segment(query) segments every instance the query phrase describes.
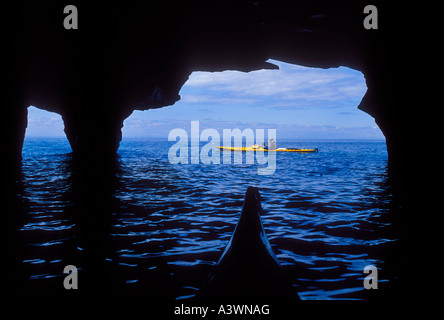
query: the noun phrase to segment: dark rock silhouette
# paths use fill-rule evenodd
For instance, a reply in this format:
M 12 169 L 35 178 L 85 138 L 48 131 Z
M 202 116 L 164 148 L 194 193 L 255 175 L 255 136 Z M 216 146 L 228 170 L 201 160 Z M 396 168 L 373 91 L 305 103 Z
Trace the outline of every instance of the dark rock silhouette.
M 367 3 L 363 1 L 309 1 L 305 2 L 283 1 L 227 1 L 210 4 L 204 1 L 195 1 L 171 5 L 167 3 L 129 2 L 110 3 L 74 1 L 79 13 L 79 30 L 65 30 L 63 26 L 63 9 L 65 4 L 54 2 L 8 4 L 8 13 L 3 19 L 8 31 L 3 41 L 7 56 L 3 61 L 4 77 L 8 79 L 4 96 L 5 117 L 11 128 L 6 131 L 5 152 L 9 168 L 19 162 L 26 124 L 26 108 L 30 105 L 62 114 L 67 137 L 77 158 L 103 165 L 105 161 L 114 155 L 119 145 L 123 121 L 135 110 L 144 110 L 172 105 L 180 99 L 179 90 L 193 71 L 213 71 L 234 70 L 249 71 L 277 67 L 265 62 L 269 58 L 311 67 L 329 68 L 348 66 L 364 73 L 368 90 L 358 107 L 373 117 L 386 137 L 391 167 L 399 181 L 410 146 L 402 139 L 411 132 L 405 121 L 398 121 L 401 115 L 397 106 L 413 101 L 412 90 L 407 98 L 404 93 L 414 80 L 407 76 L 400 59 L 410 52 L 410 42 L 405 41 L 406 35 L 398 32 L 398 27 L 410 12 L 408 6 L 390 7 L 380 1 L 372 2 L 380 11 L 380 30 L 366 30 L 363 26 L 363 9 Z
M 65 3 L 54 1 L 40 2 L 24 1 L 3 3 L 2 30 L 2 57 L 1 66 L 3 78 L 2 107 L 2 149 L 6 198 L 5 213 L 14 212 L 15 181 L 19 175 L 22 146 L 27 125 L 27 107 L 31 105 L 61 114 L 65 125 L 65 132 L 73 150 L 74 170 L 86 181 L 106 181 L 112 171 L 114 157 L 120 141 L 123 122 L 134 110 L 146 110 L 171 105 L 180 99 L 179 90 L 193 71 L 256 70 L 277 67 L 265 62 L 270 58 L 304 66 L 326 68 L 345 66 L 361 71 L 365 76 L 368 89 L 358 107 L 373 117 L 385 136 L 388 150 L 390 174 L 395 188 L 397 210 L 404 215 L 406 237 L 414 234 L 413 240 L 402 243 L 408 257 L 411 251 L 421 252 L 438 241 L 439 230 L 429 230 L 440 225 L 416 218 L 417 213 L 431 214 L 437 211 L 434 207 L 433 184 L 428 184 L 428 179 L 435 176 L 433 170 L 442 166 L 442 155 L 426 156 L 416 148 L 424 147 L 432 135 L 417 126 L 433 126 L 441 90 L 439 78 L 442 58 L 433 32 L 440 31 L 438 9 L 428 5 L 372 1 L 379 11 L 379 30 L 366 30 L 363 26 L 365 1 L 271 1 L 189 1 L 176 3 L 157 1 L 92 2 L 72 1 L 68 4 L 77 5 L 79 16 L 79 30 L 65 30 L 63 24 Z M 425 269 L 418 258 L 413 268 L 402 268 L 406 273 Z M 412 280 L 418 287 L 427 284 L 417 278 Z M 426 73 L 431 70 L 436 70 L 433 78 Z M 410 290 L 412 283 L 406 281 L 406 291 Z M 98 200 L 91 208 L 100 206 Z M 411 258 L 404 261 L 411 266 Z M 88 214 L 96 211 L 88 208 Z
M 289 281 L 285 279 L 282 269 L 271 247 L 261 221 L 261 197 L 256 187 L 249 186 L 247 190 L 241 215 L 232 236 L 215 269 L 210 275 L 202 289 L 199 298 L 204 299 L 234 299 L 238 300 L 289 299 L 300 299 L 293 289 Z

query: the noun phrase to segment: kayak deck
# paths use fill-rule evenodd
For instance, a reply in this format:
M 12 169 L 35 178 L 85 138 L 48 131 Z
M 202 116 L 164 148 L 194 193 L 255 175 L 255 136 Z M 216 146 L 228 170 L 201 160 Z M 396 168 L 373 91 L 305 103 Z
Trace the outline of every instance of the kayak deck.
M 229 147 L 217 146 L 215 147 L 222 150 L 237 151 L 255 151 L 282 152 L 291 152 L 312 153 L 316 153 L 318 152 L 318 148 L 311 149 L 307 149 L 287 148 L 278 148 L 274 150 L 271 150 L 265 149 L 261 147 Z

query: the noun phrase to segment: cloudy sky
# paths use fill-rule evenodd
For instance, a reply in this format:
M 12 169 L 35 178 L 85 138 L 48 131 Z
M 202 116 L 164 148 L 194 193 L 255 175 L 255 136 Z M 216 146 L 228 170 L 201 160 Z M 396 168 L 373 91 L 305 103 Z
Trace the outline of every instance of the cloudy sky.
M 270 62 L 279 66 L 279 70 L 263 70 L 246 73 L 235 71 L 213 72 L 193 72 L 180 91 L 181 99 L 175 105 L 156 110 L 136 111 L 124 121 L 123 137 L 155 137 L 167 139 L 169 131 L 175 128 L 181 128 L 189 131 L 190 121 L 199 120 L 201 129 L 214 128 L 218 130 L 239 128 L 266 129 L 277 129 L 277 138 L 310 139 L 383 139 L 383 135 L 370 116 L 356 108 L 366 91 L 365 79 L 362 73 L 348 68 L 320 69 L 297 66 L 269 59 Z M 34 108 L 29 108 L 27 136 L 63 136 L 63 123 L 58 115 L 40 111 Z

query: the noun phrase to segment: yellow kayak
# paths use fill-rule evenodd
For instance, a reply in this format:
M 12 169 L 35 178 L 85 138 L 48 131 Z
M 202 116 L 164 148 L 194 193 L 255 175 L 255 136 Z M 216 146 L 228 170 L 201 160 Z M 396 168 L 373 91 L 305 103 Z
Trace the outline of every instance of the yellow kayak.
M 318 148 L 312 149 L 305 149 L 285 148 L 278 148 L 274 150 L 269 150 L 264 148 L 260 146 L 256 147 L 257 146 L 245 147 L 228 147 L 216 146 L 216 148 L 224 150 L 237 151 L 263 151 L 274 152 L 272 151 L 279 152 L 301 152 L 303 153 L 318 152 Z

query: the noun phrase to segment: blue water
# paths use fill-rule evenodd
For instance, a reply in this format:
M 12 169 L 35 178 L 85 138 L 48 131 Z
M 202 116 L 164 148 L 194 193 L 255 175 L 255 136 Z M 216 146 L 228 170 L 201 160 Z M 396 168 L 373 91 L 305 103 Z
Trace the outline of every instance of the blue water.
M 211 269 L 217 262 L 233 231 L 239 217 L 245 192 L 248 186 L 257 186 L 263 198 L 263 223 L 272 246 L 288 278 L 303 299 L 364 299 L 377 297 L 390 289 L 396 276 L 391 260 L 396 254 L 397 238 L 391 223 L 392 194 L 388 177 L 386 145 L 384 141 L 278 141 L 278 147 L 319 148 L 319 153 L 276 153 L 276 171 L 270 175 L 257 175 L 258 164 L 169 164 L 168 151 L 173 142 L 141 139 L 124 139 L 118 151 L 117 183 L 113 190 L 112 218 L 109 227 L 107 250 L 104 259 L 115 281 L 115 288 L 128 294 L 142 292 L 154 286 L 153 279 L 162 279 L 162 290 L 175 299 L 186 299 L 194 296 Z M 80 270 L 84 249 L 76 234 L 76 221 L 69 212 L 74 200 L 70 195 L 71 190 L 70 149 L 66 139 L 30 139 L 25 140 L 23 151 L 23 193 L 24 205 L 23 222 L 19 231 L 23 240 L 21 259 L 25 287 L 50 287 L 53 282 L 61 281 L 63 266 L 78 260 Z M 378 290 L 365 290 L 363 286 L 363 268 L 369 264 L 379 268 Z

